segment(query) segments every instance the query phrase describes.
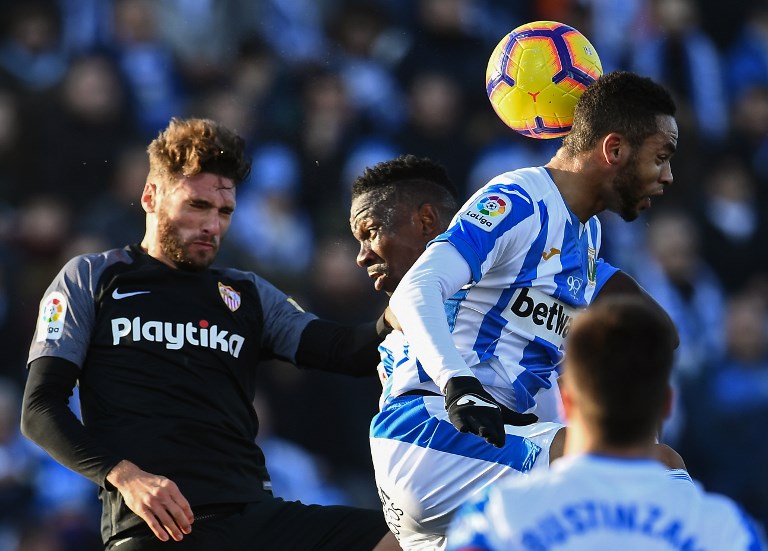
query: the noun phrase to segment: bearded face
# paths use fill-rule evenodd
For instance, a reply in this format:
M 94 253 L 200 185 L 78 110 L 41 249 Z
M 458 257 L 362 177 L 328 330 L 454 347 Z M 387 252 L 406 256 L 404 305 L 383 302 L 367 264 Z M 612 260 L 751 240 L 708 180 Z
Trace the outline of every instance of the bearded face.
M 168 217 L 165 213 L 159 212 L 158 217 L 158 237 L 164 256 L 172 261 L 180 269 L 191 271 L 202 271 L 211 265 L 215 259 L 219 247 L 218 240 L 211 236 L 199 235 L 184 239 L 180 231 Z M 202 241 L 209 243 L 213 247 L 211 251 L 192 246 L 193 242 L 198 243 Z

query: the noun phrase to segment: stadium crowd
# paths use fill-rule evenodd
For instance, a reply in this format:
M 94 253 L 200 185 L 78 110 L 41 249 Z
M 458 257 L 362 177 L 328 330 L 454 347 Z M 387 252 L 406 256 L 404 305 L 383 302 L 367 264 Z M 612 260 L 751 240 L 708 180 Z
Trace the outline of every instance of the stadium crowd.
M 682 453 L 691 475 L 708 489 L 734 497 L 756 518 L 768 524 L 768 441 L 762 436 L 768 420 L 768 223 L 768 1 L 610 0 L 260 0 L 0 0 L 0 404 L 0 549 L 99 549 L 97 492 L 91 484 L 58 465 L 18 434 L 18 411 L 29 343 L 43 290 L 65 260 L 80 252 L 92 252 L 141 240 L 144 216 L 138 201 L 147 167 L 145 146 L 173 116 L 205 116 L 222 122 L 247 138 L 253 158 L 252 174 L 239 191 L 238 211 L 220 260 L 262 274 L 320 316 L 351 323 L 373 319 L 384 305 L 354 261 L 357 249 L 348 224 L 350 183 L 365 167 L 405 152 L 441 161 L 466 197 L 500 171 L 546 162 L 559 144 L 520 137 L 499 122 L 484 93 L 487 56 L 504 34 L 522 23 L 545 18 L 565 22 L 582 31 L 596 47 L 606 72 L 626 68 L 657 79 L 673 91 L 679 106 L 680 146 L 673 162 L 675 183 L 641 223 L 627 224 L 611 214 L 603 215 L 604 257 L 635 277 L 665 308 L 678 326 L 680 341 L 674 373 L 678 400 L 664 439 Z M 276 494 L 318 503 L 342 503 L 378 507 L 368 444 L 368 425 L 377 408 L 379 381 L 354 381 L 296 370 L 274 362 L 260 367 L 264 392 L 257 401 Z

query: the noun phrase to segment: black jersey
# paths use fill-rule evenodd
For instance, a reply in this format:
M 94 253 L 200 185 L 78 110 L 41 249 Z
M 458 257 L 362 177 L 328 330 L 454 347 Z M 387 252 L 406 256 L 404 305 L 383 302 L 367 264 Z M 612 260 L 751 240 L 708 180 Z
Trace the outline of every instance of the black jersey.
M 83 421 L 87 431 L 117 455 L 131 461 L 144 470 L 173 480 L 193 507 L 206 504 L 252 502 L 269 497 L 264 488 L 268 477 L 262 452 L 255 443 L 259 424 L 253 406 L 256 364 L 267 355 L 294 361 L 301 332 L 316 316 L 304 312 L 289 297 L 255 274 L 231 269 L 208 269 L 197 273 L 174 269 L 145 254 L 138 246 L 79 256 L 67 263 L 46 292 L 28 361 L 45 356 L 61 357 L 80 366 L 79 387 Z M 117 490 L 99 490 L 104 504 L 103 530 L 107 536 L 142 521 L 125 506 Z

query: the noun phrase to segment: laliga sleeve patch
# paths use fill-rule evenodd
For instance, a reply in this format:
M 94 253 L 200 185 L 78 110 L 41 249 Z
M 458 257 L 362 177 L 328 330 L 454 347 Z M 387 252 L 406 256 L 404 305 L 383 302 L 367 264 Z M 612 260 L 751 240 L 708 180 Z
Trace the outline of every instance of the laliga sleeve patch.
M 57 340 L 62 337 L 64 323 L 67 311 L 67 301 L 63 294 L 59 292 L 52 292 L 45 298 L 41 304 L 36 333 L 36 341 L 41 342 L 45 340 Z
M 459 218 L 479 227 L 486 231 L 490 231 L 510 213 L 512 209 L 512 204 L 509 198 L 503 194 L 495 193 L 488 193 L 480 196 L 463 212 L 460 214 Z

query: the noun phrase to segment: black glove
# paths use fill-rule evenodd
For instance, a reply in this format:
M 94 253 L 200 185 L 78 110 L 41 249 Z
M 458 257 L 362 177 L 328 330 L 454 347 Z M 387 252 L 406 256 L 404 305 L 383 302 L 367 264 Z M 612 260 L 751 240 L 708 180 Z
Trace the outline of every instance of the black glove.
M 450 379 L 446 386 L 446 409 L 448 413 L 450 422 L 461 432 L 470 432 L 482 437 L 489 443 L 500 448 L 504 445 L 506 435 L 500 407 L 475 377 L 467 376 L 458 376 Z

